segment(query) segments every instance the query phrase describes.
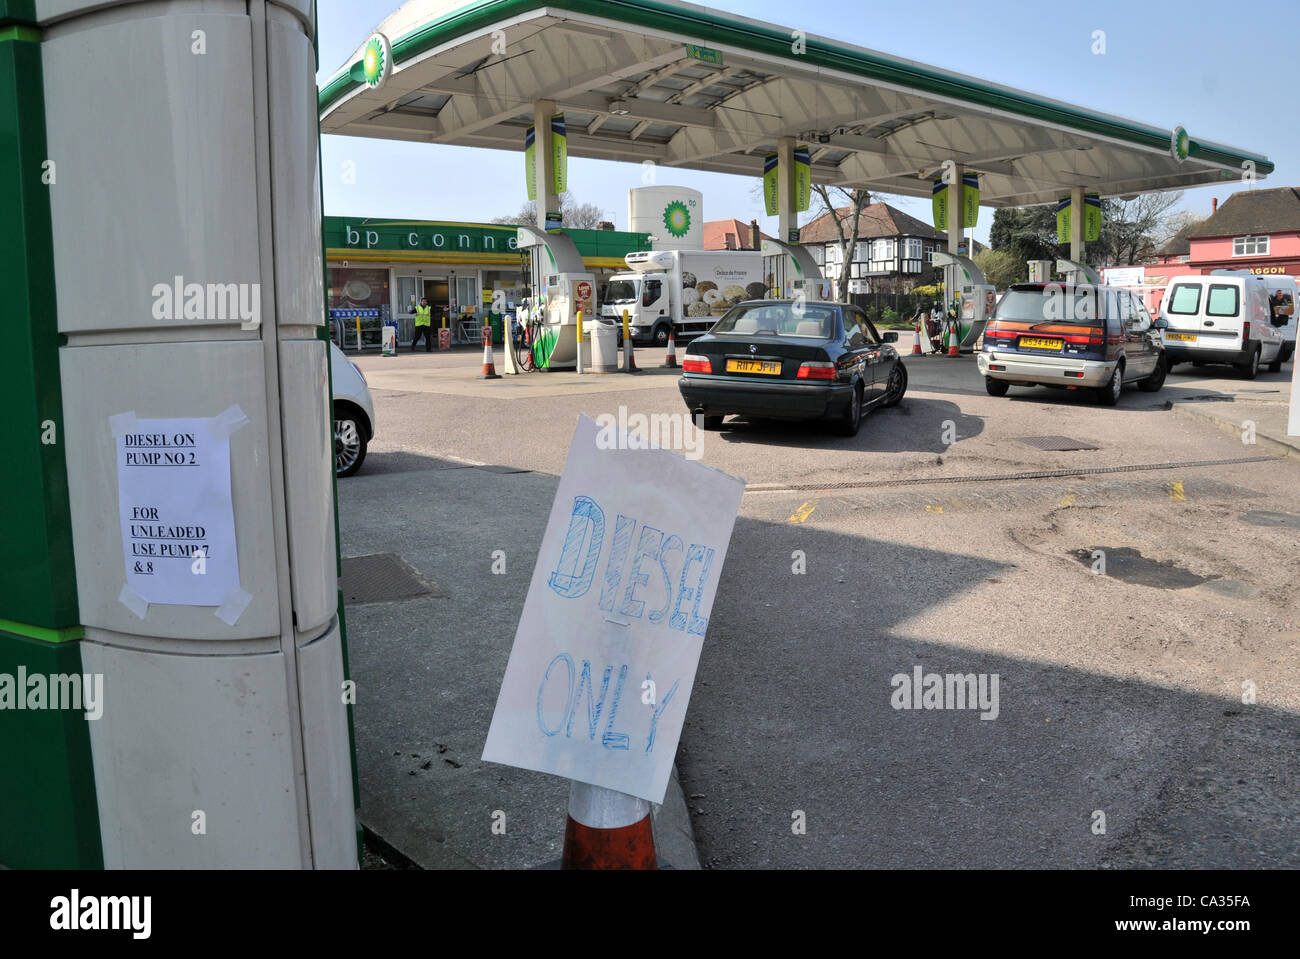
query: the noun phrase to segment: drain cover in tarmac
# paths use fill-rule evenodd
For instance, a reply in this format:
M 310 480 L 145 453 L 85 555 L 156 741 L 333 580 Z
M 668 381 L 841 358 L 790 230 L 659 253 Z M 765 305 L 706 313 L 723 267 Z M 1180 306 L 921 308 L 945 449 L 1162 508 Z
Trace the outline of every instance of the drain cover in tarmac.
M 394 553 L 384 553 L 342 559 L 343 572 L 339 582 L 346 604 L 350 605 L 415 598 L 428 595 L 443 596 L 436 586 L 426 582 L 402 557 Z
M 1242 514 L 1241 519 L 1250 524 L 1265 527 L 1286 527 L 1300 529 L 1300 515 L 1271 511 L 1253 510 Z
M 1020 437 L 1020 442 L 1040 450 L 1053 451 L 1096 450 L 1100 447 L 1082 441 L 1059 435 L 1050 435 L 1046 436 Z
M 1104 574 L 1127 583 L 1165 589 L 1186 589 L 1219 578 L 1215 576 L 1202 576 L 1178 566 L 1171 561 L 1158 561 L 1143 557 L 1140 551 L 1128 547 L 1112 548 L 1096 546 L 1089 549 L 1073 550 L 1072 554 L 1083 564 L 1092 567 L 1095 561 L 1094 553 L 1104 553 Z

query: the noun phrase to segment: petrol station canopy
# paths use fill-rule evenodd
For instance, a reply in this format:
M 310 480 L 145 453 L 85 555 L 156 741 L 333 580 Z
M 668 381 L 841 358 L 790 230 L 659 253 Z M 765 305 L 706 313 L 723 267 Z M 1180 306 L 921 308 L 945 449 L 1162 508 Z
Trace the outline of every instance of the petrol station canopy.
M 980 205 L 999 207 L 1055 202 L 1063 189 L 1079 188 L 1116 197 L 1241 179 L 1245 170 L 1262 179 L 1274 170 L 1266 157 L 1189 135 L 1178 150 L 1176 131 L 1120 118 L 837 41 L 707 8 L 664 0 L 410 0 L 376 28 L 391 44 L 391 75 L 377 88 L 366 84 L 362 46 L 320 91 L 321 133 L 522 151 L 537 101 L 553 101 L 566 118 L 568 155 L 757 176 L 782 138 L 793 137 L 810 147 L 813 182 L 925 197 L 948 159 L 981 177 Z

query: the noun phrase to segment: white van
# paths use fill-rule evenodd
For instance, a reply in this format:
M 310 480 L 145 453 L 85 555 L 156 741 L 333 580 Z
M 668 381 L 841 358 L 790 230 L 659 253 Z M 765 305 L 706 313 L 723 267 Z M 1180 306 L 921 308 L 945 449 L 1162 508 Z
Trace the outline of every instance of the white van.
M 1171 280 L 1161 303 L 1160 316 L 1168 325 L 1163 332 L 1169 369 L 1180 363 L 1234 365 L 1246 379 L 1254 379 L 1261 364 L 1267 365 L 1272 372 L 1280 371 L 1284 338 L 1270 307 L 1269 291 L 1258 276 L 1234 274 L 1177 277 Z
M 1269 291 L 1275 320 L 1285 320 L 1285 325 L 1273 324 L 1283 333 L 1284 341 L 1281 359 L 1283 363 L 1288 360 L 1295 354 L 1297 335 L 1297 328 L 1300 324 L 1300 285 L 1293 276 L 1268 274 L 1259 277 Z M 1230 275 L 1241 271 L 1216 270 L 1212 275 Z

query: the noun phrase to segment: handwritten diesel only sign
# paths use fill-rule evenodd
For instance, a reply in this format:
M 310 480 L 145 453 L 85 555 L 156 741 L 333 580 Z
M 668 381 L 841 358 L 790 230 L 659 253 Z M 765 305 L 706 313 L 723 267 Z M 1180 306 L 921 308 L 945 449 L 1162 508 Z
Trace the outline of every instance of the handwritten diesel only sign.
M 624 441 L 597 442 L 603 431 L 584 416 L 579 421 L 545 533 L 487 739 L 482 759 L 549 773 L 662 803 L 723 564 L 743 491 L 743 481 L 661 449 L 628 449 Z

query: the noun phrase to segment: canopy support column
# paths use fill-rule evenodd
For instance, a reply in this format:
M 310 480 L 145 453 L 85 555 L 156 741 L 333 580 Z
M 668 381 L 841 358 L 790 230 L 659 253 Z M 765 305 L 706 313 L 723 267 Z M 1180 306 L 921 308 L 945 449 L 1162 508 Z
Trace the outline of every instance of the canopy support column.
M 546 230 L 548 213 L 558 219 L 560 209 L 558 197 L 554 189 L 555 170 L 551 126 L 551 118 L 557 109 L 553 100 L 536 100 L 534 104 L 534 123 L 535 137 L 534 166 L 537 197 L 536 201 L 537 223 L 539 229 Z
M 1070 259 L 1078 263 L 1084 262 L 1084 241 L 1086 217 L 1084 203 L 1084 187 L 1077 186 L 1072 188 L 1071 193 L 1070 226 Z
M 788 243 L 794 242 L 793 231 L 797 229 L 797 214 L 795 210 L 795 189 L 794 160 L 795 138 L 787 136 L 779 138 L 778 149 L 778 224 L 779 240 Z

